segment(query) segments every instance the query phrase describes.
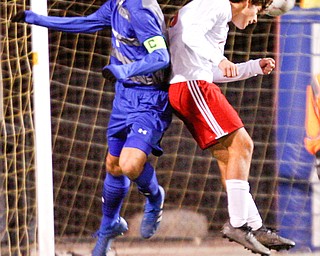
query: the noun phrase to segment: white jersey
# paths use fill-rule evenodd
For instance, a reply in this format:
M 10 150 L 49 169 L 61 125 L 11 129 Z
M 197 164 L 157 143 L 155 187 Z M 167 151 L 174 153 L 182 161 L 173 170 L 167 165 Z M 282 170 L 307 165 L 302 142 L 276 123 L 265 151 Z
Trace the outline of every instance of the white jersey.
M 230 0 L 194 0 L 179 10 L 178 14 L 172 22 L 169 30 L 168 28 L 171 59 L 172 65 L 172 77 L 170 83 L 174 83 L 192 80 L 203 80 L 209 82 L 226 82 L 231 81 L 230 79 L 222 77 L 222 73 L 218 68 L 219 63 L 224 59 L 224 49 L 228 34 L 229 28 L 228 24 L 231 20 L 232 16 Z M 231 80 L 236 80 L 245 79 L 256 74 L 262 74 L 258 60 L 248 62 L 249 65 L 241 65 L 239 71 L 241 76 Z

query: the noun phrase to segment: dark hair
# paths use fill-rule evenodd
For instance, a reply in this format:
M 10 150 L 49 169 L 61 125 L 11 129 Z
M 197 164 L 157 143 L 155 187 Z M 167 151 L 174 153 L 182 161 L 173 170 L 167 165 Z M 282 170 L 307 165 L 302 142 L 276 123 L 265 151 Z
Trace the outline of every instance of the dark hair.
M 262 8 L 262 10 L 264 10 L 274 1 L 272 0 L 250 0 L 250 2 L 252 5 L 261 6 Z M 229 0 L 234 3 L 238 3 L 243 1 L 245 0 Z
M 272 0 L 251 0 L 251 4 L 254 5 L 263 7 L 262 8 L 262 10 L 264 10 L 274 1 Z

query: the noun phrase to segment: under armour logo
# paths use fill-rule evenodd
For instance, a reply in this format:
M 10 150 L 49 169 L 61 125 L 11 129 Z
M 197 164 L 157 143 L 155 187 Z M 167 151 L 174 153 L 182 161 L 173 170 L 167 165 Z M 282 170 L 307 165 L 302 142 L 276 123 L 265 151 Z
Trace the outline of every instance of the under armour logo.
M 148 134 L 147 133 L 147 130 L 143 130 L 142 128 L 139 128 L 138 132 L 144 135 Z

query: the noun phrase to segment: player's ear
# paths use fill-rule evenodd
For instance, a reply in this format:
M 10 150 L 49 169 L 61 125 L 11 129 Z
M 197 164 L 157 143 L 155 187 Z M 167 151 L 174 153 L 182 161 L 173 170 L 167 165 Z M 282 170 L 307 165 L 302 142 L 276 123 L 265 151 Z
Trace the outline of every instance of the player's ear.
M 249 7 L 252 3 L 252 0 L 243 0 L 242 2 L 242 6 L 244 10 L 245 9 Z
M 245 5 L 245 8 L 248 8 L 250 4 L 251 5 L 252 4 L 252 0 L 246 0 L 244 1 Z

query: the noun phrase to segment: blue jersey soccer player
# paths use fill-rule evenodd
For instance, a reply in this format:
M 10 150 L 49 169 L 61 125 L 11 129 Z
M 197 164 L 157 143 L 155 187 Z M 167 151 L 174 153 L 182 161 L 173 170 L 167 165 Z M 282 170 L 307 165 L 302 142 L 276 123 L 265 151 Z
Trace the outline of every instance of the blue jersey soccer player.
M 113 239 L 128 229 L 126 221 L 119 216 L 123 200 L 127 193 L 131 181 L 137 184 L 138 188 L 146 197 L 145 208 L 140 230 L 143 238 L 149 238 L 156 232 L 161 218 L 164 199 L 164 190 L 158 183 L 155 170 L 147 160 L 149 153 L 159 156 L 163 153 L 160 144 L 161 138 L 171 122 L 172 115 L 170 106 L 168 102 L 168 83 L 165 79 L 166 69 L 169 65 L 169 55 L 164 35 L 165 27 L 163 14 L 156 0 L 110 0 L 105 3 L 94 13 L 85 17 L 56 17 L 39 15 L 31 11 L 20 12 L 12 18 L 12 22 L 25 22 L 42 26 L 61 31 L 76 33 L 87 32 L 91 33 L 108 27 L 112 27 L 112 48 L 110 60 L 110 64 L 103 68 L 103 76 L 110 82 L 115 82 L 115 95 L 112 112 L 107 131 L 107 138 L 109 151 L 106 160 L 107 173 L 104 183 L 102 199 L 102 209 L 103 215 L 99 229 L 97 242 L 93 252 L 94 256 L 105 255 Z

